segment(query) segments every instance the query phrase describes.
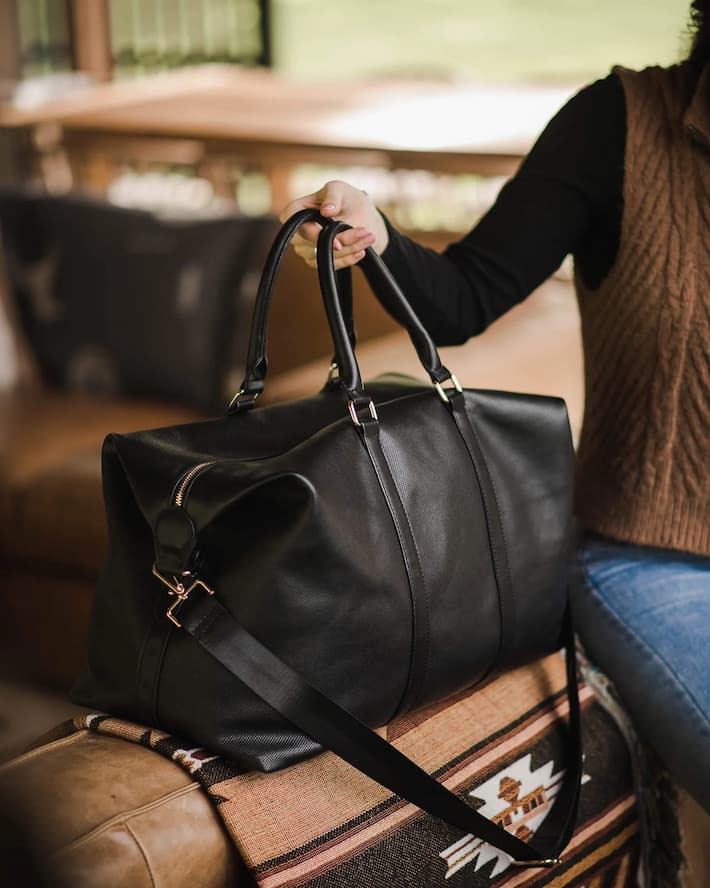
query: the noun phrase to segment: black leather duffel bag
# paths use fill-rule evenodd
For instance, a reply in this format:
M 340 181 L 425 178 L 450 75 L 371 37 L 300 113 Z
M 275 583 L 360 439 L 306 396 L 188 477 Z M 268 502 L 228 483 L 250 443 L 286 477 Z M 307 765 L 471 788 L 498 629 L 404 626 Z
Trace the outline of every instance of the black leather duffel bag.
M 365 272 L 408 331 L 433 387 L 406 377 L 383 377 L 363 387 L 356 360 L 347 294 L 340 294 L 332 260 L 333 239 L 345 226 L 304 210 L 285 223 L 269 256 L 257 297 L 245 380 L 227 415 L 214 420 L 106 438 L 102 460 L 110 547 L 98 584 L 90 629 L 88 666 L 72 692 L 74 701 L 182 735 L 251 769 L 276 770 L 328 747 L 390 789 L 451 824 L 492 843 L 518 861 L 534 865 L 551 863 L 572 832 L 580 773 L 579 718 L 566 592 L 573 451 L 564 401 L 556 398 L 461 389 L 380 259 L 370 250 L 363 263 Z M 567 644 L 571 727 L 565 781 L 532 847 L 479 815 L 370 730 L 558 648 Z M 271 293 L 281 258 L 298 226 L 308 220 L 320 221 L 319 276 L 339 374 L 318 396 L 252 411 L 266 377 L 265 332 Z

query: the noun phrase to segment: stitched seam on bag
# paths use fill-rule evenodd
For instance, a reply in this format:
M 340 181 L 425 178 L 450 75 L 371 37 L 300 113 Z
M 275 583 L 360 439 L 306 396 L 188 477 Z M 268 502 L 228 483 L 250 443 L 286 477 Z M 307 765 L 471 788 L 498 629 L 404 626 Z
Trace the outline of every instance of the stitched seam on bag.
M 156 598 L 154 605 L 149 629 L 142 644 L 136 674 L 137 700 L 143 711 L 146 707 L 149 711 L 146 720 L 154 724 L 159 723 L 158 714 L 158 693 L 167 646 L 171 636 L 171 630 L 169 626 L 163 626 L 160 620 L 165 620 L 165 615 L 160 606 L 159 599 Z M 150 642 L 157 638 L 160 642 L 160 651 L 151 657 L 153 666 L 149 680 L 151 689 L 147 695 L 143 695 L 141 680 L 147 668 L 146 661 L 146 651 Z
M 404 541 L 400 522 L 397 517 L 397 511 L 394 506 L 388 490 L 389 485 L 384 481 L 380 467 L 370 448 L 370 443 L 363 435 L 363 441 L 374 469 L 397 535 L 404 562 L 410 589 L 410 599 L 412 603 L 412 619 L 413 625 L 411 654 L 407 678 L 404 689 L 391 716 L 389 721 L 401 714 L 403 704 L 412 694 L 411 690 L 419 654 L 417 643 L 416 596 L 413 583 L 411 566 L 407 546 Z M 423 662 L 423 668 L 428 660 L 429 634 L 429 628 L 427 624 L 426 629 L 426 644 Z M 419 569 L 426 597 L 427 593 L 424 583 L 423 572 L 419 561 Z M 400 506 L 404 514 L 411 533 L 411 526 L 408 521 L 404 507 L 400 499 Z M 390 472 L 390 476 L 395 493 L 399 498 L 399 494 Z M 381 451 L 385 465 L 389 472 L 389 466 L 383 451 Z M 419 559 L 419 554 L 412 534 L 416 558 Z M 424 672 L 422 667 L 419 690 L 423 684 Z M 428 601 L 425 601 L 427 619 L 429 614 Z
M 430 601 L 429 594 L 422 566 L 421 557 L 411 523 L 409 517 L 400 496 L 400 501 L 403 513 L 409 529 L 411 539 L 415 554 L 421 580 L 423 595 L 421 596 L 426 624 L 426 637 L 424 649 L 419 656 L 420 664 L 419 692 L 423 686 L 428 663 L 430 648 Z M 396 482 L 393 476 L 392 479 L 396 490 Z M 411 702 L 415 703 L 414 697 Z
M 507 555 L 507 545 L 503 523 L 501 518 L 499 502 L 497 491 L 494 480 L 489 470 L 484 452 L 472 423 L 468 422 L 470 426 L 479 451 L 487 479 L 490 483 L 494 501 L 492 505 L 495 513 L 494 518 L 497 522 L 501 536 L 503 550 L 500 557 L 505 574 L 504 580 L 507 582 L 510 590 L 511 606 L 513 611 L 510 615 L 511 621 L 511 627 L 514 616 L 514 611 L 513 602 L 514 593 Z M 492 560 L 495 568 L 496 564 L 496 559 L 493 555 L 493 547 L 489 531 L 489 545 L 491 549 Z
M 486 518 L 489 546 L 501 611 L 501 631 L 497 653 L 490 667 L 480 680 L 484 680 L 491 672 L 508 642 L 504 643 L 504 639 L 509 639 L 515 628 L 515 605 L 512 578 L 507 556 L 507 546 L 495 483 L 491 474 L 478 436 L 466 410 L 464 398 L 462 407 L 464 415 L 463 420 L 472 433 L 472 437 L 481 460 L 482 466 L 479 466 L 468 444 L 464 430 L 459 429 L 475 473 Z M 490 531 L 490 518 L 486 500 L 485 485 L 482 481 L 482 470 L 490 484 L 493 501 L 492 505 L 493 517 L 499 528 L 502 541 L 502 551 L 499 557 L 505 576 L 499 577 L 498 565 L 499 559 L 494 553 L 495 549 Z M 508 585 L 510 602 L 509 627 L 504 627 L 501 587 L 504 582 Z
M 137 691 L 136 696 L 141 707 L 143 706 L 142 692 L 141 690 L 144 668 L 146 652 L 151 638 L 154 633 L 156 624 L 158 619 L 158 600 L 156 595 L 154 602 L 149 627 L 145 635 L 140 648 L 135 677 Z
M 497 494 L 497 490 L 495 482 L 490 472 L 480 443 L 478 444 L 486 470 L 487 475 L 491 485 L 494 501 L 494 506 L 497 516 L 497 522 L 499 526 L 502 543 L 502 552 L 500 556 L 502 567 L 505 573 L 504 581 L 508 584 L 511 609 L 509 616 L 509 625 L 508 638 L 512 635 L 515 630 L 515 596 L 511 573 L 507 554 L 508 548 L 501 512 L 500 501 Z M 501 648 L 503 647 L 501 638 Z
M 52 852 L 51 857 L 58 857 L 72 851 L 117 826 L 126 825 L 129 820 L 169 803 L 173 800 L 194 791 L 201 791 L 200 785 L 196 783 L 190 783 L 141 806 L 117 814 L 92 829 L 87 833 L 74 839 L 67 845 Z
M 159 724 L 158 711 L 158 702 L 160 683 L 168 646 L 173 633 L 172 627 L 169 627 L 162 641 L 161 648 L 157 660 L 154 673 L 150 704 L 153 717 L 153 724 Z

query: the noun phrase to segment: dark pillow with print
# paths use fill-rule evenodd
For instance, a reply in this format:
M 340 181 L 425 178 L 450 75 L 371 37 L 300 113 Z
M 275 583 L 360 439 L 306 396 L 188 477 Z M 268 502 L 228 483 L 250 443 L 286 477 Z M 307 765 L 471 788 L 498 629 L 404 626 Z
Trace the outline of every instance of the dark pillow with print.
M 77 196 L 50 196 L 3 190 L 0 194 L 0 216 L 10 279 L 24 329 L 46 382 L 71 390 L 107 395 L 121 394 L 166 399 L 209 411 L 221 408 L 242 374 L 252 307 L 261 268 L 278 225 L 276 220 L 226 215 L 212 218 L 164 219 L 147 212 L 123 208 Z

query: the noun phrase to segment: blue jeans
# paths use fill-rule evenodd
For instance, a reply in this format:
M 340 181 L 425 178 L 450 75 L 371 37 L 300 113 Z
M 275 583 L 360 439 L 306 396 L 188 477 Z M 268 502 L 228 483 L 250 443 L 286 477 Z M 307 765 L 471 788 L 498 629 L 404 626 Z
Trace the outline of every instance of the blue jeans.
M 576 627 L 590 658 L 611 678 L 640 736 L 653 747 L 672 774 L 705 809 L 710 811 L 710 558 L 674 551 L 617 542 L 586 532 L 578 546 L 578 581 L 572 584 L 572 603 Z

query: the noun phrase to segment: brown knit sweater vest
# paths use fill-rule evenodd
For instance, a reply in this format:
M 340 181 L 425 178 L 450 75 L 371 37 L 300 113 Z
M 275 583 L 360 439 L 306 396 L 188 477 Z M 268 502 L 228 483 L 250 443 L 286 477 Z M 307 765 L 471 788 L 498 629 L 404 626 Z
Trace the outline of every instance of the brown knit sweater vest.
M 637 72 L 617 68 L 625 92 L 627 120 L 622 227 L 618 253 L 610 272 L 597 290 L 590 291 L 576 275 L 585 359 L 586 405 L 577 463 L 576 514 L 585 527 L 618 540 L 710 555 L 710 215 L 710 65 L 706 66 L 698 82 L 685 64 L 666 69 L 652 68 Z

